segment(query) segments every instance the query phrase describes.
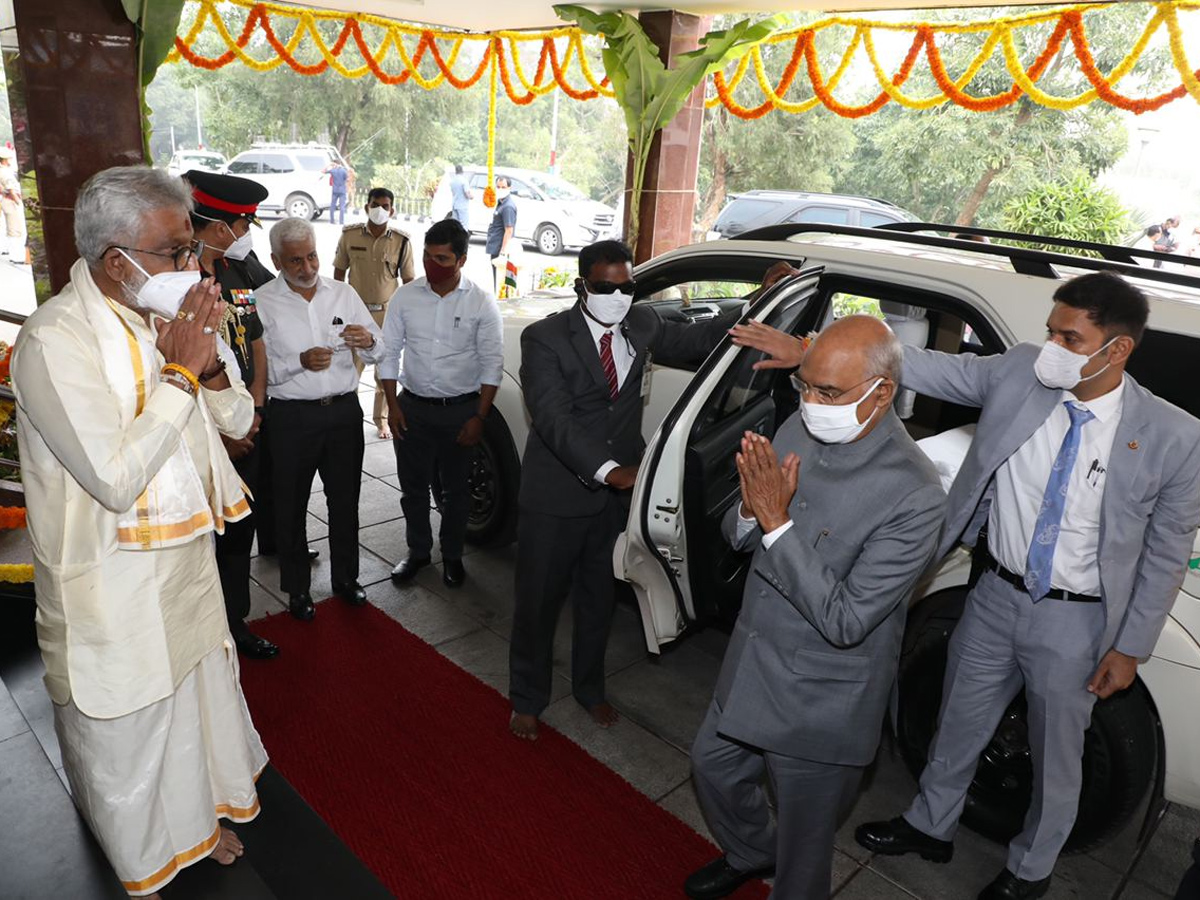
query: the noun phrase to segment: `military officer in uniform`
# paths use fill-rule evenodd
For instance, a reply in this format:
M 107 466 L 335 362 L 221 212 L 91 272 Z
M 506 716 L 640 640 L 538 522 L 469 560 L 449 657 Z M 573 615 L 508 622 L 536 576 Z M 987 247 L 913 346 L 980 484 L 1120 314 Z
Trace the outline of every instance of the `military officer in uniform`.
M 204 274 L 216 277 L 227 305 L 218 335 L 230 346 L 238 363 L 240 376 L 254 400 L 255 414 L 250 432 L 240 441 L 221 436 L 237 471 L 257 500 L 263 477 L 262 429 L 266 408 L 267 368 L 262 328 L 256 309 L 255 289 L 275 278 L 258 260 L 252 249 L 251 225 L 259 225 L 256 216 L 257 206 L 267 195 L 267 189 L 247 179 L 191 169 L 184 177 L 191 184 L 194 206 L 191 216 L 195 237 L 205 243 L 199 263 Z M 252 633 L 244 620 L 249 612 L 250 557 L 258 515 L 252 515 L 237 522 L 226 522 L 225 533 L 216 537 L 216 553 L 230 631 L 240 652 L 251 659 L 269 659 L 278 655 L 278 646 Z M 262 513 L 259 502 L 254 502 L 255 513 Z
M 389 300 L 401 283 L 411 282 L 415 276 L 411 240 L 403 232 L 389 228 L 388 224 L 394 213 L 394 194 L 386 188 L 377 187 L 370 189 L 366 206 L 368 222 L 345 226 L 334 255 L 334 279 L 345 282 L 348 271 L 350 284 L 362 299 L 377 325 L 382 327 Z M 387 416 L 387 404 L 379 375 L 376 369 L 373 421 L 380 439 L 392 439 Z M 356 352 L 355 362 L 360 374 L 365 366 Z

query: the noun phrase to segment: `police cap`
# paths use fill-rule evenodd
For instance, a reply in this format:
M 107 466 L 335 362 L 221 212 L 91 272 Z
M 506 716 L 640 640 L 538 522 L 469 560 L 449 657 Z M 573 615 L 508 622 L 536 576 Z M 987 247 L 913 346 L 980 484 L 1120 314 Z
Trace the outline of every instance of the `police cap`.
M 231 224 L 239 218 L 245 218 L 256 225 L 260 225 L 257 218 L 257 207 L 268 195 L 267 189 L 256 182 L 245 178 L 197 170 L 190 170 L 183 176 L 191 186 L 195 213 L 207 219 L 215 219 Z

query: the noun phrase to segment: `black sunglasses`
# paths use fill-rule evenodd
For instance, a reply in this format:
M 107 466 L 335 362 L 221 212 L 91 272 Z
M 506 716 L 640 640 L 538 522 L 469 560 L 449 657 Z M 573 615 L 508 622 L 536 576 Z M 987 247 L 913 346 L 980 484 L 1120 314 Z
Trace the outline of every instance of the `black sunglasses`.
M 631 295 L 635 294 L 636 290 L 636 282 L 632 280 L 622 283 L 615 283 L 606 281 L 591 283 L 585 280 L 584 283 L 587 289 L 592 293 L 605 295 L 619 292 Z

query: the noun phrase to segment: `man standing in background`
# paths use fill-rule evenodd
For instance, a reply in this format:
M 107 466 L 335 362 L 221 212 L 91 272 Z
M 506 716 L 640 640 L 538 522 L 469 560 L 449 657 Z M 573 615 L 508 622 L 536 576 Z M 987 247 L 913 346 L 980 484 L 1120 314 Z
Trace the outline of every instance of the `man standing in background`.
M 334 280 L 345 281 L 349 272 L 349 283 L 361 298 L 376 324 L 382 328 L 388 302 L 401 283 L 408 283 L 414 279 L 413 254 L 409 237 L 402 232 L 390 228 L 388 222 L 394 214 L 394 194 L 386 188 L 377 187 L 370 189 L 366 206 L 368 223 L 345 226 L 334 255 Z M 375 374 L 375 392 L 372 418 L 380 439 L 392 439 L 386 415 L 386 401 L 377 368 Z M 364 366 L 363 360 L 355 353 L 355 363 L 360 376 Z
M 500 286 L 504 281 L 510 242 L 513 236 L 517 219 L 517 210 L 515 200 L 511 195 L 511 180 L 506 176 L 500 175 L 496 177 L 495 188 L 497 203 L 487 234 L 485 247 L 494 268 L 494 291 L 498 296 Z
M 336 160 L 326 171 L 330 174 L 331 200 L 329 211 L 331 224 L 335 223 L 335 214 L 340 215 L 337 224 L 345 225 L 345 215 L 347 203 L 347 196 L 350 174 L 348 170 L 340 160 Z
M 3 214 L 5 229 L 5 241 L 0 251 L 0 255 L 6 256 L 14 263 L 23 264 L 25 260 L 25 222 L 22 198 L 17 170 L 15 154 L 12 148 L 0 146 L 0 210 Z
M 463 173 L 463 168 L 461 164 L 455 166 L 455 175 L 451 178 L 450 185 L 452 200 L 450 216 L 464 226 L 469 232 L 470 228 L 469 221 L 469 201 L 473 198 L 473 194 Z

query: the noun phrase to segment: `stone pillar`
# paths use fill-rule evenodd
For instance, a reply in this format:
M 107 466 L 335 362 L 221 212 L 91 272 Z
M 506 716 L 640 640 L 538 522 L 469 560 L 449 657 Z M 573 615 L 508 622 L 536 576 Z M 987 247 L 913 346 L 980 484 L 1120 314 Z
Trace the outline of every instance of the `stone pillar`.
M 20 61 L 25 80 L 29 127 L 42 216 L 51 290 L 58 292 L 69 279 L 69 269 L 77 258 L 73 234 L 73 209 L 77 192 L 87 178 L 106 167 L 144 163 L 135 31 L 123 12 L 120 0 L 14 0 Z
M 676 117 L 654 137 L 647 164 L 642 196 L 639 241 L 634 250 L 636 262 L 641 262 L 682 245 L 691 243 L 704 108 L 704 91 L 702 85 L 692 93 Z M 678 55 L 697 48 L 701 37 L 709 30 L 711 19 L 669 10 L 640 13 L 639 19 L 648 36 L 660 49 L 660 59 L 670 68 Z M 627 164 L 626 209 L 628 215 L 633 164 L 631 156 Z

